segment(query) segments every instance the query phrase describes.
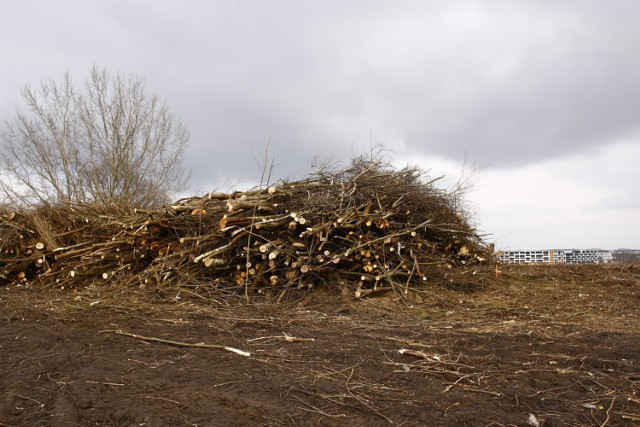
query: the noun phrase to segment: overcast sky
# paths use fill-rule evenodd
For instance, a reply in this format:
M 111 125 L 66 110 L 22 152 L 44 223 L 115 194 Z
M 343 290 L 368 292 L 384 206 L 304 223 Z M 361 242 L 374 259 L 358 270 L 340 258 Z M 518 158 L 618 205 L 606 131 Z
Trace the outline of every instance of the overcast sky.
M 255 183 L 260 171 L 252 155 L 262 156 L 269 140 L 277 177 L 294 178 L 307 174 L 312 158 L 335 155 L 344 161 L 368 148 L 371 140 L 385 144 L 395 165 L 415 164 L 457 180 L 462 160 L 485 167 L 469 197 L 479 229 L 502 249 L 640 247 L 640 47 L 640 0 L 547 0 L 335 1 L 273 0 L 267 1 L 3 0 L 0 16 L 0 118 L 10 120 L 22 105 L 19 88 L 50 77 L 59 81 L 67 70 L 80 87 L 92 65 L 145 78 L 148 91 L 164 97 L 172 110 L 191 131 L 191 144 L 187 153 L 187 166 L 192 169 L 191 194 L 205 192 L 221 185 Z

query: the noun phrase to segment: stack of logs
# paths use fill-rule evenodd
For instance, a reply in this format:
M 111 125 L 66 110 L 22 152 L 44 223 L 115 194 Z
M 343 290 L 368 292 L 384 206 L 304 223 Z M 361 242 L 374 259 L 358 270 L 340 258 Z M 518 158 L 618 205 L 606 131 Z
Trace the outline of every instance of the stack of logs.
M 76 287 L 99 283 L 119 285 L 174 286 L 200 293 L 218 291 L 249 294 L 282 292 L 291 289 L 307 289 L 324 283 L 352 291 L 357 297 L 384 290 L 401 291 L 462 275 L 469 280 L 491 257 L 488 248 L 456 207 L 456 195 L 439 189 L 417 168 L 393 170 L 371 162 L 361 162 L 337 173 L 320 173 L 306 180 L 275 185 L 251 191 L 228 193 L 211 193 L 201 197 L 186 198 L 160 210 L 132 210 L 76 204 L 42 208 L 28 214 L 0 208 L 0 284 L 22 284 Z

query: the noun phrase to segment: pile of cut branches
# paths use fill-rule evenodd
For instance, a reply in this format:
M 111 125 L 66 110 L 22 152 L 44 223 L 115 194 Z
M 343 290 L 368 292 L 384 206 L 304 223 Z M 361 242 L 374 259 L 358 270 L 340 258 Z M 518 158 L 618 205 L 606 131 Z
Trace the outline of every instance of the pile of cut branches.
M 199 293 L 224 292 L 249 296 L 254 294 L 283 295 L 289 289 L 309 289 L 324 283 L 352 292 L 357 297 L 388 290 L 401 292 L 427 284 L 460 282 L 477 283 L 491 254 L 474 229 L 457 208 L 456 195 L 437 188 L 421 169 L 409 167 L 398 171 L 378 162 L 360 160 L 338 172 L 320 172 L 306 179 L 243 192 L 215 193 L 182 199 L 160 210 L 129 210 L 73 204 L 43 208 L 31 213 L 0 210 L 0 282 L 77 287 L 93 283 L 175 287 Z

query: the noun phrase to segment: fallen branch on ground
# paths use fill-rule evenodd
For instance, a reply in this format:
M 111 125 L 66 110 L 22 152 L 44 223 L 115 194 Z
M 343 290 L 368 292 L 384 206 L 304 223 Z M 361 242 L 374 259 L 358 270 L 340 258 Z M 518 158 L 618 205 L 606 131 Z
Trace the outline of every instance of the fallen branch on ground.
M 174 346 L 187 347 L 205 348 L 212 349 L 221 349 L 236 353 L 237 354 L 248 357 L 251 356 L 249 352 L 232 347 L 223 345 L 212 344 L 198 343 L 188 343 L 152 337 L 148 337 L 118 330 L 112 332 L 118 335 L 127 336 L 145 341 L 162 343 Z

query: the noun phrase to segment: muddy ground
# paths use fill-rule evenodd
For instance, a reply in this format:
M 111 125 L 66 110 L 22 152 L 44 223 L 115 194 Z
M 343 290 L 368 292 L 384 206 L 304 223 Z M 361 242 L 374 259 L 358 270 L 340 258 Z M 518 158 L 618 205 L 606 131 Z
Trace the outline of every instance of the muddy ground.
M 335 425 L 476 426 L 640 426 L 640 268 L 624 266 L 594 267 L 527 267 L 504 269 L 500 279 L 480 290 L 458 290 L 435 286 L 400 301 L 392 294 L 357 300 L 320 291 L 297 302 L 244 304 L 240 301 L 204 301 L 176 291 L 175 298 L 161 298 L 148 290 L 116 290 L 89 287 L 78 291 L 16 287 L 0 287 L 0 426 L 331 426 Z M 228 346 L 251 354 L 246 356 L 215 345 Z

